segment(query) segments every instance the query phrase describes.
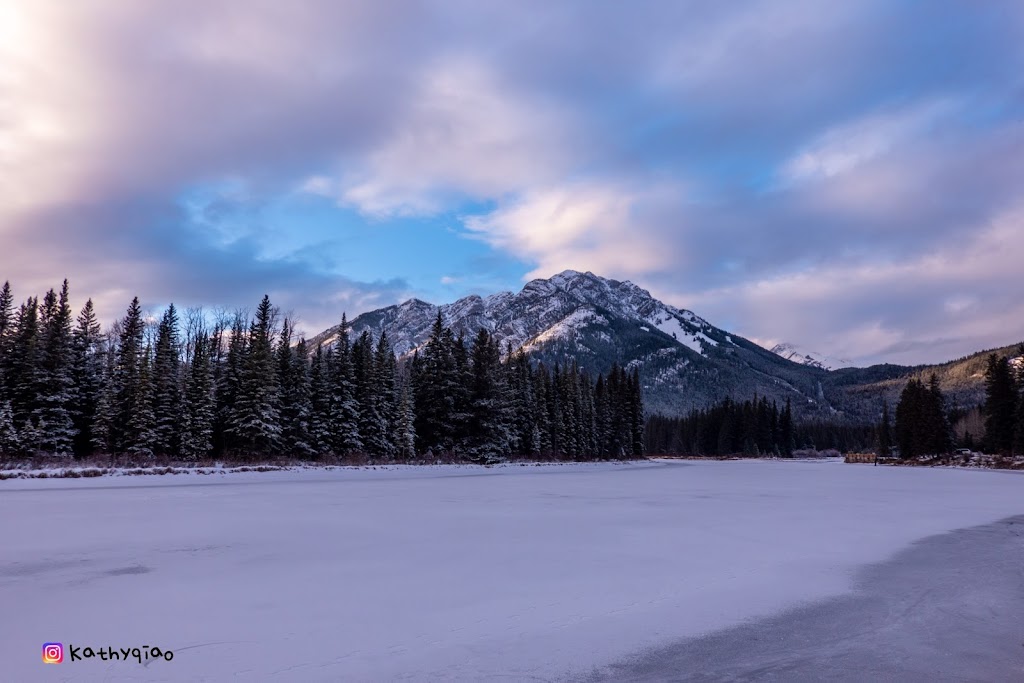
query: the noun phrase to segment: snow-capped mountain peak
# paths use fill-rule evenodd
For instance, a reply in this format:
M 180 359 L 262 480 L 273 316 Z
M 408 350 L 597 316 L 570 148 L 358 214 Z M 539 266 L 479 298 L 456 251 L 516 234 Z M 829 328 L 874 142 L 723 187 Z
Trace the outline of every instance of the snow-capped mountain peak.
M 377 337 L 385 329 L 398 356 L 407 356 L 426 342 L 439 311 L 444 324 L 470 339 L 482 327 L 497 337 L 503 348 L 522 349 L 535 358 L 546 363 L 577 364 L 595 373 L 607 371 L 613 363 L 639 370 L 650 410 L 672 412 L 703 406 L 726 395 L 753 394 L 781 398 L 796 393 L 801 401 L 816 400 L 816 386 L 801 376 L 806 371 L 736 335 L 725 332 L 690 311 L 666 304 L 631 282 L 608 279 L 589 272 L 566 270 L 546 279 L 532 279 L 518 292 L 501 292 L 484 297 L 472 295 L 438 307 L 416 299 L 360 315 L 349 323 L 353 337 L 366 331 Z M 337 326 L 313 337 L 311 347 L 336 340 Z
M 811 351 L 807 351 L 791 343 L 781 343 L 772 347 L 770 351 L 788 360 L 808 366 L 829 370 L 852 366 L 851 361 L 844 359 L 831 357 Z

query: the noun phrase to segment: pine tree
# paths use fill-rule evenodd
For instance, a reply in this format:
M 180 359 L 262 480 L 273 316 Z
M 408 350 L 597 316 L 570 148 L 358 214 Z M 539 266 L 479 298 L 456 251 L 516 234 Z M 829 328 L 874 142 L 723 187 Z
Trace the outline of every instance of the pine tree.
M 7 383 L 8 397 L 11 403 L 16 426 L 22 433 L 22 440 L 26 448 L 35 448 L 35 442 L 29 438 L 28 428 L 30 415 L 38 407 L 37 392 L 40 382 L 38 361 L 40 340 L 38 312 L 38 304 L 36 298 L 29 298 L 19 308 L 14 325 L 10 350 L 6 357 Z
M 115 440 L 115 425 L 119 417 L 118 408 L 118 395 L 117 384 L 115 380 L 118 354 L 117 345 L 112 334 L 108 334 L 107 341 L 102 357 L 102 372 L 100 377 L 95 414 L 95 418 L 92 424 L 89 446 L 90 451 L 108 454 L 116 453 Z
M 245 322 L 242 314 L 239 310 L 233 317 L 227 351 L 222 368 L 214 365 L 218 380 L 216 386 L 217 412 L 217 420 L 214 432 L 214 452 L 234 453 L 239 449 L 241 442 L 238 436 L 240 425 L 239 401 L 248 363 L 249 347 L 248 338 L 245 332 Z M 219 344 L 214 347 L 215 351 L 219 348 Z
M 502 371 L 499 347 L 486 330 L 481 328 L 473 343 L 470 356 L 472 369 L 471 412 L 469 423 L 467 452 L 477 459 L 486 461 L 503 457 L 509 454 L 512 435 L 510 409 L 504 375 Z
M 311 445 L 317 455 L 326 455 L 332 452 L 333 436 L 331 425 L 331 398 L 332 394 L 331 371 L 331 365 L 325 355 L 322 346 L 318 344 L 312 360 L 310 373 L 311 397 L 310 436 Z
M 644 409 L 642 399 L 642 392 L 638 370 L 634 369 L 629 383 L 628 396 L 629 413 L 632 442 L 632 457 L 642 457 L 644 452 Z
M 126 316 L 122 321 L 116 362 L 112 379 L 114 393 L 114 410 L 116 417 L 110 424 L 110 440 L 113 452 L 127 452 L 134 446 L 137 452 L 141 447 L 151 448 L 151 443 L 143 444 L 140 440 L 148 436 L 146 415 L 140 416 L 134 414 L 140 410 L 151 411 L 148 394 L 149 386 L 143 386 L 143 366 L 145 361 L 143 347 L 144 323 L 139 299 L 135 297 L 129 306 Z M 132 430 L 132 423 L 145 428 Z
M 373 367 L 376 390 L 377 410 L 380 423 L 378 430 L 379 436 L 378 448 L 382 457 L 391 458 L 396 455 L 397 447 L 394 436 L 400 408 L 400 397 L 396 390 L 397 374 L 397 367 L 395 355 L 386 331 L 382 331 L 374 353 Z
M 359 430 L 360 407 L 357 401 L 352 362 L 351 344 L 349 339 L 347 319 L 344 313 L 332 357 L 330 421 L 333 451 L 341 457 L 363 452 L 363 444 Z
M 306 459 L 315 453 L 311 444 L 310 425 L 312 410 L 308 356 L 305 339 L 301 340 L 294 350 L 291 345 L 291 328 L 289 320 L 284 320 L 277 349 L 277 369 L 280 394 L 280 407 L 282 434 L 282 447 L 286 453 Z
M 73 451 L 80 457 L 88 456 L 94 449 L 94 431 L 104 378 L 104 364 L 105 356 L 100 324 L 97 319 L 92 300 L 88 299 L 77 319 L 77 324 L 73 332 L 72 349 L 72 375 L 77 401 L 72 415 L 76 434 Z
M 274 313 L 269 297 L 265 295 L 258 308 L 254 319 L 250 325 L 248 351 L 242 371 L 235 422 L 231 427 L 232 435 L 240 452 L 248 456 L 254 456 L 275 453 L 280 447 L 281 431 L 277 383 L 271 337 Z
M 11 456 L 22 453 L 23 449 L 23 445 L 19 434 L 14 422 L 13 412 L 9 401 L 0 401 L 0 455 Z
M 376 365 L 373 341 L 368 331 L 364 331 L 352 347 L 353 382 L 358 410 L 358 428 L 365 452 L 373 457 L 386 458 L 390 456 L 390 446 L 387 431 L 387 426 L 383 413 L 384 398 L 381 391 L 380 378 Z
M 147 345 L 139 359 L 138 372 L 134 390 L 130 396 L 130 402 L 127 408 L 128 418 L 123 440 L 124 452 L 145 459 L 151 459 L 154 455 L 154 446 L 157 442 L 156 421 L 153 409 L 153 377 L 152 348 Z
M 794 425 L 793 421 L 791 399 L 787 398 L 786 404 L 780 417 L 780 450 L 782 455 L 787 458 L 792 457 L 796 446 Z
M 182 386 L 180 376 L 180 356 L 181 352 L 178 328 L 179 321 L 174 305 L 170 304 L 161 320 L 158 330 L 153 370 L 153 410 L 155 419 L 154 432 L 156 439 L 153 448 L 156 454 L 164 456 L 175 456 L 179 453 L 182 409 Z
M 889 412 L 888 401 L 883 402 L 882 418 L 878 433 L 878 456 L 884 458 L 890 457 L 892 452 L 892 431 Z
M 14 324 L 13 315 L 13 295 L 8 281 L 0 289 L 0 401 L 9 400 L 9 395 L 7 382 L 8 368 L 7 360 L 10 356 L 13 339 Z
M 395 426 L 395 436 L 394 440 L 396 457 L 405 461 L 409 461 L 415 458 L 416 453 L 415 449 L 416 437 L 414 408 L 412 402 L 412 394 L 408 380 L 402 383 L 399 395 L 399 400 Z
M 71 311 L 68 299 L 68 283 L 65 279 L 59 296 L 51 289 L 45 296 L 40 312 L 40 335 L 36 393 L 36 406 L 31 415 L 31 419 L 39 430 L 40 441 L 35 445 L 39 450 L 59 454 L 71 454 L 76 431 L 72 419 L 72 411 L 75 401 L 72 367 Z
M 1016 350 L 1017 358 L 1016 374 L 1013 378 L 1015 387 L 1015 411 L 1014 424 L 1013 453 L 1017 455 L 1024 455 L 1024 343 L 1021 343 Z
M 952 432 L 947 413 L 945 399 L 940 389 L 937 375 L 933 373 L 930 378 L 926 398 L 927 413 L 926 417 L 927 423 L 927 433 L 926 450 L 931 454 L 946 454 L 952 452 Z
M 991 354 L 988 359 L 985 376 L 986 396 L 984 407 L 986 436 L 985 437 L 986 448 L 993 453 L 1006 454 L 1012 450 L 1017 397 L 1008 359 Z
M 183 459 L 190 461 L 200 460 L 208 456 L 213 448 L 213 436 L 216 408 L 210 349 L 212 342 L 200 328 L 191 344 L 193 351 L 186 384 L 186 391 L 181 429 L 180 452 Z
M 454 448 L 457 429 L 455 425 L 459 378 L 453 351 L 454 342 L 448 330 L 444 327 L 439 309 L 430 336 L 421 353 L 414 358 L 414 401 L 416 408 L 415 430 L 418 441 L 418 450 L 422 452 L 443 451 Z

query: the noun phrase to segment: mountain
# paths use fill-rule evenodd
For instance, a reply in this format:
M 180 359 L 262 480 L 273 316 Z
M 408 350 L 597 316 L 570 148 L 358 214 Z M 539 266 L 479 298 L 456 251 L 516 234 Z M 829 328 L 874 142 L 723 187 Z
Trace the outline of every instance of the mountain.
M 738 335 L 719 329 L 690 311 L 667 305 L 633 283 L 606 279 L 587 272 L 566 271 L 551 278 L 532 280 L 518 293 L 504 292 L 485 297 L 473 295 L 438 307 L 416 299 L 360 315 L 349 323 L 352 336 L 367 331 L 376 336 L 386 329 L 397 354 L 404 357 L 426 342 L 439 309 L 444 323 L 469 337 L 482 327 L 496 335 L 502 343 L 525 349 L 535 359 L 550 364 L 575 362 L 594 373 L 606 372 L 614 362 L 639 370 L 645 390 L 645 401 L 650 412 L 675 413 L 705 406 L 729 396 L 763 395 L 783 402 L 790 397 L 804 413 L 825 409 L 819 381 L 828 373 L 787 360 Z M 335 326 L 312 338 L 312 347 L 333 342 L 338 331 Z
M 417 299 L 362 314 L 349 323 L 352 336 L 367 331 L 376 337 L 386 329 L 398 356 L 408 356 L 426 341 L 439 310 L 445 325 L 470 339 L 482 326 L 514 349 L 522 348 L 536 360 L 549 364 L 574 362 L 593 373 L 606 372 L 614 362 L 640 371 L 648 412 L 674 414 L 708 406 L 727 397 L 744 400 L 756 394 L 783 403 L 789 398 L 798 417 L 860 420 L 877 420 L 883 399 L 894 405 L 908 378 L 936 373 L 952 405 L 975 406 L 982 399 L 985 352 L 937 366 L 878 365 L 867 368 L 838 367 L 845 362 L 806 352 L 793 345 L 779 345 L 770 351 L 736 334 L 718 328 L 692 312 L 663 303 L 633 283 L 569 270 L 548 279 L 533 279 L 519 293 L 503 292 L 484 297 L 473 295 L 439 307 Z M 312 338 L 310 348 L 335 341 L 338 328 L 333 327 Z M 994 352 L 1011 356 L 1015 347 L 1005 347 Z
M 772 347 L 770 351 L 787 359 L 801 364 L 821 369 L 830 370 L 845 367 L 849 367 L 853 364 L 848 360 L 829 357 L 819 353 L 805 350 L 791 343 L 781 343 Z

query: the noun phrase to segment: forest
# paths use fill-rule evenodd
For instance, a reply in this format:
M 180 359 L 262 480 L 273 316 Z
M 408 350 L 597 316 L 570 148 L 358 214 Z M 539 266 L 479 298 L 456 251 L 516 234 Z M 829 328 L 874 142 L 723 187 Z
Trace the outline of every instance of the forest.
M 329 345 L 311 349 L 303 338 L 295 341 L 291 323 L 264 297 L 251 318 L 240 312 L 210 321 L 202 311 L 188 310 L 183 330 L 178 310 L 171 304 L 157 320 L 147 320 L 136 297 L 122 318 L 104 332 L 90 299 L 74 318 L 66 280 L 59 292 L 50 289 L 42 299 L 29 298 L 16 309 L 9 283 L 0 290 L 0 455 L 17 456 L 56 454 L 85 458 L 117 454 L 136 461 L 262 460 L 269 457 L 396 462 L 445 459 L 484 462 L 510 458 L 573 460 L 639 457 L 643 450 L 643 406 L 638 375 L 615 365 L 607 374 L 594 377 L 579 368 L 532 364 L 521 351 L 499 348 L 499 342 L 483 329 L 469 342 L 444 326 L 439 313 L 428 342 L 410 358 L 397 360 L 385 333 L 374 339 L 368 332 L 350 340 L 344 316 L 339 336 Z

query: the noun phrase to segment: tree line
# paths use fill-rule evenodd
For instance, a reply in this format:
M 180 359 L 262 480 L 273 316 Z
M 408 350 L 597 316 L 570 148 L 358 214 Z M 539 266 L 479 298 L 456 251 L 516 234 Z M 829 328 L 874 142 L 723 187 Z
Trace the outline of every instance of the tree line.
M 895 452 L 904 459 L 927 455 L 948 455 L 956 445 L 972 449 L 979 443 L 986 452 L 999 455 L 1024 455 L 1024 363 L 1014 368 L 1007 357 L 990 354 L 987 360 L 985 376 L 985 399 L 981 409 L 984 420 L 984 434 L 976 435 L 966 432 L 959 443 L 954 439 L 951 424 L 955 411 L 949 410 L 936 375 L 932 375 L 927 383 L 918 378 L 913 378 L 905 385 L 895 410 L 895 421 L 891 420 L 888 404 L 884 404 L 881 422 L 878 427 L 878 454 L 886 458 Z M 1024 358 L 1024 343 L 1017 351 Z
M 0 453 L 9 455 L 70 454 L 81 456 L 125 454 L 137 459 L 202 460 L 211 457 L 256 458 L 279 455 L 304 459 L 365 457 L 380 461 L 408 461 L 425 456 L 489 460 L 513 457 L 580 459 L 637 457 L 643 454 L 644 411 L 638 374 L 616 365 L 596 378 L 577 366 L 532 364 L 522 350 L 500 349 L 498 340 L 483 328 L 470 342 L 444 325 L 439 312 L 429 339 L 412 357 L 399 362 L 384 331 L 375 339 L 368 331 L 351 340 L 345 316 L 335 340 L 311 349 L 265 296 L 251 318 L 239 313 L 210 322 L 203 313 L 189 310 L 184 331 L 178 310 L 171 304 L 157 321 L 147 321 L 136 297 L 123 317 L 104 332 L 89 299 L 76 318 L 71 312 L 67 281 L 58 292 L 50 289 L 41 301 L 31 296 L 16 309 L 9 284 L 0 289 Z
M 646 450 L 650 454 L 709 456 L 792 457 L 795 450 L 819 450 L 834 449 L 842 451 L 857 450 L 871 445 L 873 438 L 872 426 L 849 425 L 828 421 L 794 422 L 790 400 L 781 407 L 777 402 L 755 396 L 752 400 L 738 401 L 728 398 L 707 409 L 693 411 L 683 417 L 652 416 L 648 419 L 646 431 Z

